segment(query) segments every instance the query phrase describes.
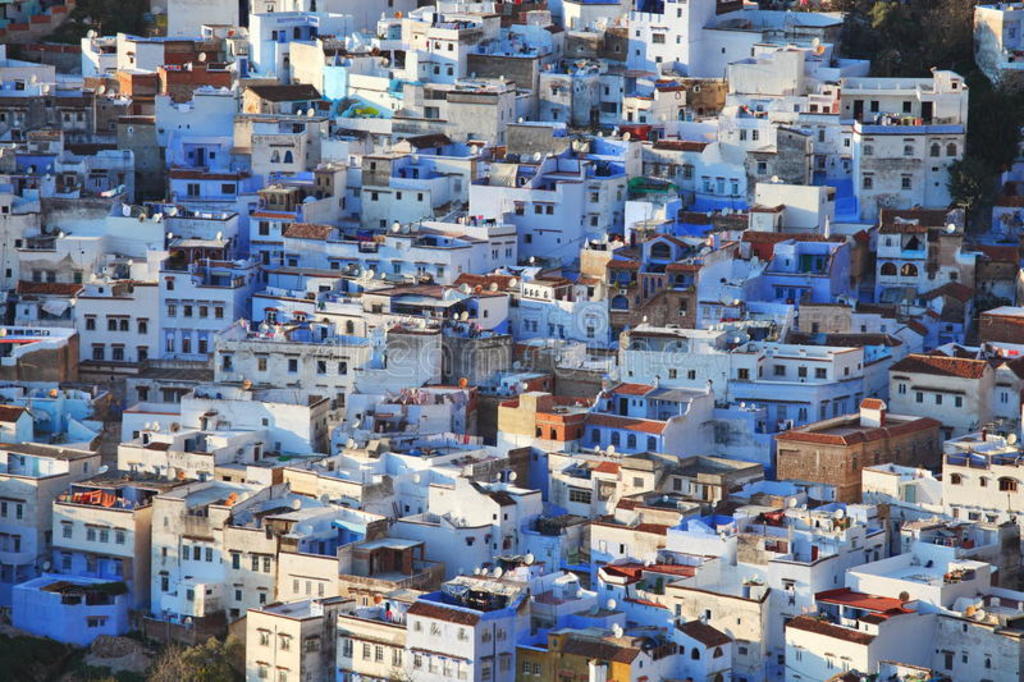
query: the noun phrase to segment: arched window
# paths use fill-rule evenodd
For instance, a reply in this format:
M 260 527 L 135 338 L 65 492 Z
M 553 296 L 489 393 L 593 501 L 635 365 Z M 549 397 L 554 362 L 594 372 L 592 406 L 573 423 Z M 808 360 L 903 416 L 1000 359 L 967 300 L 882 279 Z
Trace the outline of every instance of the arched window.
M 288 164 L 293 163 L 293 154 L 291 150 L 286 150 L 284 156 L 284 163 Z
M 937 143 L 933 143 L 930 148 L 930 157 L 936 157 L 940 156 L 941 150 L 941 146 Z
M 691 659 L 694 660 L 700 660 L 701 656 L 700 655 L 700 650 L 696 647 L 695 646 L 692 650 L 691 655 Z
M 657 447 L 657 439 L 653 436 L 649 436 L 647 440 L 647 450 L 652 452 L 656 451 Z
M 627 434 L 627 448 L 631 449 L 635 449 L 637 440 L 635 434 Z
M 1008 477 L 1003 477 L 999 479 L 999 490 L 1002 492 L 1016 492 L 1018 488 L 1018 482 L 1016 479 Z
M 611 308 L 614 310 L 629 310 L 629 301 L 627 296 L 619 295 L 612 298 L 611 303 Z
M 719 658 L 723 656 L 723 651 L 721 647 L 716 647 L 716 648 L 713 654 L 713 658 Z
M 963 481 L 962 476 L 956 473 L 950 474 L 950 481 L 949 481 L 951 485 L 961 485 Z
M 987 487 L 989 482 L 989 479 L 985 477 L 981 477 L 980 479 L 979 477 L 979 486 L 982 487 Z
M 616 430 L 611 433 L 610 439 L 611 445 L 618 446 L 620 445 L 620 435 Z
M 662 260 L 666 260 L 671 258 L 671 248 L 663 242 L 658 242 L 651 246 L 650 253 L 652 258 Z
M 346 334 L 355 334 L 355 326 L 353 320 L 347 320 L 345 326 Z
M 887 263 L 883 263 L 880 269 L 880 274 L 884 276 L 893 276 L 897 275 L 897 268 L 895 264 L 890 262 L 885 262 Z
M 279 163 L 280 161 L 280 155 L 278 150 L 273 150 L 271 155 L 270 162 L 273 163 Z
M 954 143 L 949 143 L 946 147 L 946 156 L 957 156 L 957 145 Z
M 918 275 L 918 270 L 916 266 L 910 263 L 905 263 L 900 269 L 900 274 L 903 276 L 913 277 Z

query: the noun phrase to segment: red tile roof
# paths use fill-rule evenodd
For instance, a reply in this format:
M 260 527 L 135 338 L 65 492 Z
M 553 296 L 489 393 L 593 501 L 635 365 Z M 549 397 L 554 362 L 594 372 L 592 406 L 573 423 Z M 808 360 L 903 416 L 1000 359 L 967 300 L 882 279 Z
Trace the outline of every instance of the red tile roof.
M 588 659 L 596 659 L 600 661 L 611 661 L 623 663 L 631 663 L 639 654 L 641 650 L 631 647 L 624 647 L 608 641 L 577 638 L 568 638 L 562 645 L 562 654 L 579 656 Z
M 325 241 L 335 228 L 331 225 L 310 223 L 292 223 L 286 227 L 283 233 L 284 237 Z
M 947 283 L 924 294 L 923 298 L 930 300 L 939 296 L 949 297 L 957 300 L 961 302 L 966 302 L 973 298 L 975 294 L 974 289 L 958 282 L 947 282 Z
M 667 423 L 663 422 L 600 414 L 588 414 L 586 418 L 586 424 L 641 432 L 653 434 L 661 434 L 667 425 Z
M 618 464 L 613 462 L 602 462 L 592 468 L 592 471 L 601 473 L 612 474 L 618 474 L 620 468 Z
M 825 445 L 847 446 L 860 443 L 874 442 L 912 433 L 940 428 L 942 424 L 935 419 L 924 417 L 901 423 L 885 425 L 880 427 L 859 427 L 859 417 L 853 416 L 854 424 L 846 423 L 847 431 L 839 433 L 816 432 L 814 423 L 786 431 L 775 436 L 776 441 L 799 443 L 815 443 Z
M 822 635 L 861 645 L 869 645 L 876 637 L 868 633 L 839 626 L 807 616 L 799 616 L 787 622 L 786 627 Z
M 880 233 L 925 233 L 931 228 L 944 228 L 948 219 L 948 211 L 941 209 L 907 209 L 903 210 L 883 209 L 879 214 Z
M 904 602 L 898 599 L 873 595 L 854 591 L 848 588 L 839 588 L 816 593 L 816 601 L 849 606 L 856 609 L 871 611 L 878 614 L 894 615 L 904 613 L 910 613 L 914 611 L 904 607 Z
M 1016 246 L 1007 246 L 980 244 L 975 244 L 970 247 L 984 254 L 989 260 L 994 261 L 1017 263 L 1020 259 L 1020 249 Z
M 462 610 L 447 608 L 440 605 L 422 601 L 417 601 L 407 609 L 407 614 L 412 615 L 465 625 L 474 626 L 480 621 L 480 615 Z
M 699 620 L 693 620 L 676 627 L 683 633 L 709 647 L 724 646 L 732 641 L 730 637 L 713 627 L 704 623 Z
M 621 383 L 611 390 L 612 394 L 635 395 L 642 396 L 653 390 L 653 386 L 645 384 L 629 383 Z
M 958 377 L 968 379 L 981 379 L 989 365 L 986 361 L 962 358 L 953 358 L 941 355 L 911 354 L 890 367 L 890 372 L 918 373 Z
M 16 290 L 18 294 L 29 295 L 43 295 L 74 296 L 81 292 L 84 287 L 81 284 L 71 283 L 18 281 Z
M 876 410 L 881 409 L 886 409 L 886 404 L 882 400 L 874 398 L 866 398 L 861 401 L 860 407 L 863 408 Z
M 710 143 L 701 141 L 680 140 L 660 139 L 653 144 L 654 149 L 678 151 L 701 152 Z
M 15 422 L 19 419 L 21 415 L 27 412 L 26 408 L 20 406 L 8 405 L 0 405 L 0 422 Z

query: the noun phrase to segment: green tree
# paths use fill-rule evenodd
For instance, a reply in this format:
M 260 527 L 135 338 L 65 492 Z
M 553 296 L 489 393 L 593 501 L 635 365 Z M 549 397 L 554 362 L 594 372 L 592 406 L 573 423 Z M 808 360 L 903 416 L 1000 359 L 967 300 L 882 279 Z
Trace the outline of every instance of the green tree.
M 186 648 L 174 645 L 168 646 L 153 664 L 149 676 L 150 682 L 229 682 L 242 679 L 239 669 L 239 661 L 244 659 L 244 647 L 237 638 L 229 636 L 224 642 L 212 637 L 204 643 Z
M 991 164 L 976 155 L 970 154 L 950 165 L 948 183 L 949 191 L 955 205 L 964 209 L 970 224 L 975 221 L 981 208 L 990 206 L 995 193 L 996 174 Z

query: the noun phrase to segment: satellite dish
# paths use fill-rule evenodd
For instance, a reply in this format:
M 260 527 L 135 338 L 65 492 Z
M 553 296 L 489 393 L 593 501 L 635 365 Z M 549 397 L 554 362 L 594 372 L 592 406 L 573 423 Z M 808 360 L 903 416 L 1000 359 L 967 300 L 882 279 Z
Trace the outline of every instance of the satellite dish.
M 623 630 L 621 626 L 617 623 L 612 626 L 613 637 L 617 638 L 621 638 L 623 635 Z
M 302 507 L 302 501 L 299 499 L 293 499 L 290 505 L 293 510 L 300 510 Z
M 517 480 L 518 476 L 517 472 L 513 471 L 509 473 L 508 478 L 510 482 L 515 482 L 513 481 Z
M 781 181 L 780 180 L 779 176 L 775 175 L 774 174 L 771 178 L 771 182 L 774 183 L 778 183 Z
M 391 232 L 394 233 L 399 233 L 401 230 L 401 224 L 397 221 L 395 221 L 391 226 Z
M 109 470 L 109 466 L 107 465 L 101 465 L 97 470 L 97 474 L 100 475 L 107 473 Z
M 788 500 L 787 504 L 789 508 L 795 508 L 797 505 L 797 499 L 792 497 Z
M 130 205 L 126 204 L 122 204 L 122 216 L 125 217 L 130 217 L 131 215 L 131 209 Z
M 606 606 L 608 610 L 615 610 L 617 606 L 615 599 L 609 598 L 606 603 Z
M 614 445 L 609 445 L 606 451 L 608 455 L 614 455 L 616 451 Z
M 536 162 L 540 162 L 543 158 L 542 153 L 538 151 L 539 152 L 535 152 L 533 156 L 533 160 Z
M 509 279 L 509 287 L 512 288 L 516 287 L 519 283 L 517 278 L 513 277 Z
M 201 52 L 198 56 L 198 61 L 201 63 L 205 63 L 207 60 L 207 55 L 205 52 Z
M 489 291 L 493 292 L 497 292 L 498 290 L 498 286 L 496 282 L 492 282 L 489 286 Z
M 96 31 L 92 29 L 90 29 L 87 33 L 87 38 L 91 39 L 95 39 L 98 35 Z
M 106 86 L 104 85 L 100 85 L 97 89 L 97 94 L 100 95 L 104 95 L 106 92 Z
M 627 132 L 625 132 L 622 136 L 622 140 L 628 142 L 631 138 L 631 133 Z
M 495 567 L 492 574 L 494 578 L 500 578 L 504 575 L 504 570 L 499 566 Z
M 957 230 L 957 226 L 953 223 L 949 223 L 946 227 L 946 232 L 950 234 L 955 233 Z
M 47 560 L 43 562 L 42 567 L 44 571 L 48 571 L 51 567 L 51 562 Z
M 367 279 L 371 279 L 376 275 L 375 271 L 371 268 L 366 270 L 364 274 Z
M 467 321 L 469 318 L 469 312 L 467 311 L 462 311 L 460 315 L 460 320 L 463 321 Z
M 833 513 L 833 517 L 837 520 L 842 520 L 845 516 L 845 509 L 839 508 Z
M 1016 433 L 1011 433 L 1006 437 L 1006 442 L 1011 445 L 1015 445 L 1018 441 L 1018 437 Z
M 535 561 L 535 556 L 531 553 L 527 553 L 524 557 L 523 562 L 527 565 L 532 565 Z
M 216 234 L 215 239 L 218 241 L 222 240 L 223 236 L 223 233 L 219 231 Z
M 311 107 L 310 107 L 306 113 L 307 117 L 311 118 L 316 115 L 315 114 L 315 109 Z

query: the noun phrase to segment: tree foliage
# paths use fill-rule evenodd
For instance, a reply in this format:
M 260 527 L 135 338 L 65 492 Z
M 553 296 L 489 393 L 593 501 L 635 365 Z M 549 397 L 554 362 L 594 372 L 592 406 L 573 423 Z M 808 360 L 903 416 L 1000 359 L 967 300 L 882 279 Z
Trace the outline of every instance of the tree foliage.
M 230 636 L 224 641 L 211 638 L 205 643 L 186 648 L 171 645 L 165 649 L 153 664 L 148 679 L 152 682 L 227 682 L 243 679 L 238 670 L 238 662 L 244 659 L 244 646 L 237 638 Z
M 99 35 L 114 35 L 120 32 L 132 34 L 144 34 L 146 30 L 146 13 L 150 4 L 145 0 L 78 0 L 77 4 L 70 12 L 67 21 L 63 24 L 51 35 L 46 39 L 57 42 L 76 44 L 84 37 L 90 29 L 96 30 Z
M 932 68 L 964 70 L 972 67 L 973 45 L 973 12 L 978 0 L 834 0 L 829 8 L 847 13 L 841 42 L 844 54 L 849 57 L 872 60 L 873 74 L 880 76 L 906 76 L 927 77 Z

